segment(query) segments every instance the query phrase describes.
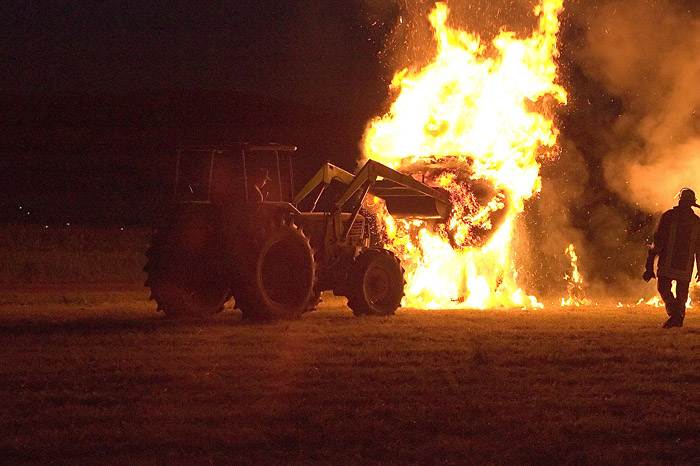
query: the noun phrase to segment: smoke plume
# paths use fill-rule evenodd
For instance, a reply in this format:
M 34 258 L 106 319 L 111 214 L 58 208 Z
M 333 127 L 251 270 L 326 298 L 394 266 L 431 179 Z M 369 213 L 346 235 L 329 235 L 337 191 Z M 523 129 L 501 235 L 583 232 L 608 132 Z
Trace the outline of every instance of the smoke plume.
M 700 57 L 700 21 L 692 9 L 678 1 L 617 0 L 597 7 L 579 7 L 589 25 L 578 59 L 585 74 L 603 84 L 608 93 L 622 101 L 622 112 L 612 126 L 608 139 L 610 148 L 603 158 L 604 175 L 608 186 L 646 212 L 659 213 L 674 203 L 673 196 L 684 186 L 700 189 Z

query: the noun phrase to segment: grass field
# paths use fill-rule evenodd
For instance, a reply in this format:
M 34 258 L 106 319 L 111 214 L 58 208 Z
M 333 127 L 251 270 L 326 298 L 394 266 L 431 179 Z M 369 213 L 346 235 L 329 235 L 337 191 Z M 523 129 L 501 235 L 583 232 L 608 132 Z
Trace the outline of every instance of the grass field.
M 339 298 L 327 297 L 321 308 L 298 321 L 259 325 L 244 324 L 237 311 L 228 310 L 208 321 L 171 321 L 158 316 L 142 289 L 116 291 L 55 291 L 6 293 L 0 307 L 0 464 L 301 464 L 318 465 L 391 464 L 699 464 L 700 449 L 700 318 L 690 312 L 682 329 L 662 330 L 663 310 L 649 307 L 478 311 L 423 311 L 402 308 L 393 318 L 354 318 Z
M 4 287 L 31 284 L 54 284 L 143 283 L 145 277 L 142 270 L 146 260 L 144 254 L 150 238 L 151 228 L 105 228 L 71 225 L 42 225 L 0 224 L 0 286 Z

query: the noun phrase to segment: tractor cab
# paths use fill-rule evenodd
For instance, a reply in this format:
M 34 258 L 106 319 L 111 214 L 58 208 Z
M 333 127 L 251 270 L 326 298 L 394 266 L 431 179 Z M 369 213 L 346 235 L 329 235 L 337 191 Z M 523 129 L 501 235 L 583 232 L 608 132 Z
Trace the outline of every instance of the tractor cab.
M 262 190 L 265 201 L 289 203 L 293 201 L 294 186 L 291 156 L 297 147 L 274 144 L 237 144 L 232 146 L 185 148 L 178 150 L 177 157 L 175 196 L 178 203 L 218 204 L 223 205 L 254 202 L 250 195 L 254 174 L 263 168 L 269 179 Z

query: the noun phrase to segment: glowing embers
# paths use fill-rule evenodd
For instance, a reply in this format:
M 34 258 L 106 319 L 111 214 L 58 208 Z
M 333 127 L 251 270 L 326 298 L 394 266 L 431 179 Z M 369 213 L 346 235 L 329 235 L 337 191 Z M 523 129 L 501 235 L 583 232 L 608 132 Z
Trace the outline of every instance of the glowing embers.
M 539 19 L 537 31 L 520 40 L 513 33 L 502 31 L 488 47 L 477 35 L 447 27 L 448 7 L 439 2 L 429 17 L 437 44 L 437 54 L 432 63 L 418 70 L 404 69 L 395 75 L 391 86 L 398 96 L 387 114 L 370 122 L 365 132 L 364 147 L 365 157 L 377 160 L 431 184 L 449 190 L 454 208 L 447 224 L 437 225 L 426 221 L 393 219 L 375 205 L 385 225 L 388 244 L 402 260 L 407 272 L 407 287 L 404 305 L 425 308 L 452 307 L 488 308 L 495 307 L 542 307 L 535 298 L 524 294 L 517 283 L 514 243 L 517 217 L 524 209 L 524 202 L 540 190 L 539 161 L 556 155 L 557 130 L 552 120 L 551 109 L 555 103 L 566 103 L 566 92 L 556 81 L 558 15 L 562 9 L 562 0 L 543 0 L 534 10 Z

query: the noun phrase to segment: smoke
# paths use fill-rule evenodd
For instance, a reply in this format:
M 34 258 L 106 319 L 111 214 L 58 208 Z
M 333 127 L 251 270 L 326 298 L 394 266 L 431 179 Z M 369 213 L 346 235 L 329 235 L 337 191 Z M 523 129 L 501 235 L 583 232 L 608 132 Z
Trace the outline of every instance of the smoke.
M 647 213 L 659 213 L 674 204 L 673 196 L 684 186 L 700 188 L 700 72 L 700 20 L 693 10 L 677 1 L 618 0 L 599 6 L 577 7 L 576 14 L 588 22 L 585 38 L 577 58 L 584 73 L 604 86 L 607 93 L 621 101 L 622 110 L 612 125 L 606 138 L 610 147 L 601 159 L 605 181 L 611 189 Z
M 520 220 L 522 226 L 519 230 L 516 247 L 519 252 L 519 268 L 518 273 L 522 283 L 529 291 L 539 297 L 561 297 L 566 295 L 567 283 L 564 276 L 571 273 L 570 258 L 564 251 L 569 244 L 574 244 L 579 255 L 588 256 L 582 248 L 584 232 L 574 227 L 569 206 L 577 202 L 583 195 L 589 177 L 583 156 L 570 141 L 564 140 L 562 144 L 562 151 L 559 159 L 542 167 L 542 189 L 537 198 L 528 203 L 526 213 Z
M 524 275 L 538 293 L 556 295 L 561 289 L 559 278 L 566 269 L 562 243 L 569 242 L 575 244 L 588 295 L 596 300 L 610 297 L 619 300 L 655 294 L 654 286 L 640 279 L 649 240 L 658 214 L 676 203 L 674 196 L 684 185 L 700 191 L 700 57 L 700 5 L 688 0 L 620 0 L 589 2 L 572 0 L 564 4 L 561 67 L 571 102 L 562 112 L 561 158 L 542 169 L 543 190 L 526 211 L 528 252 Z

